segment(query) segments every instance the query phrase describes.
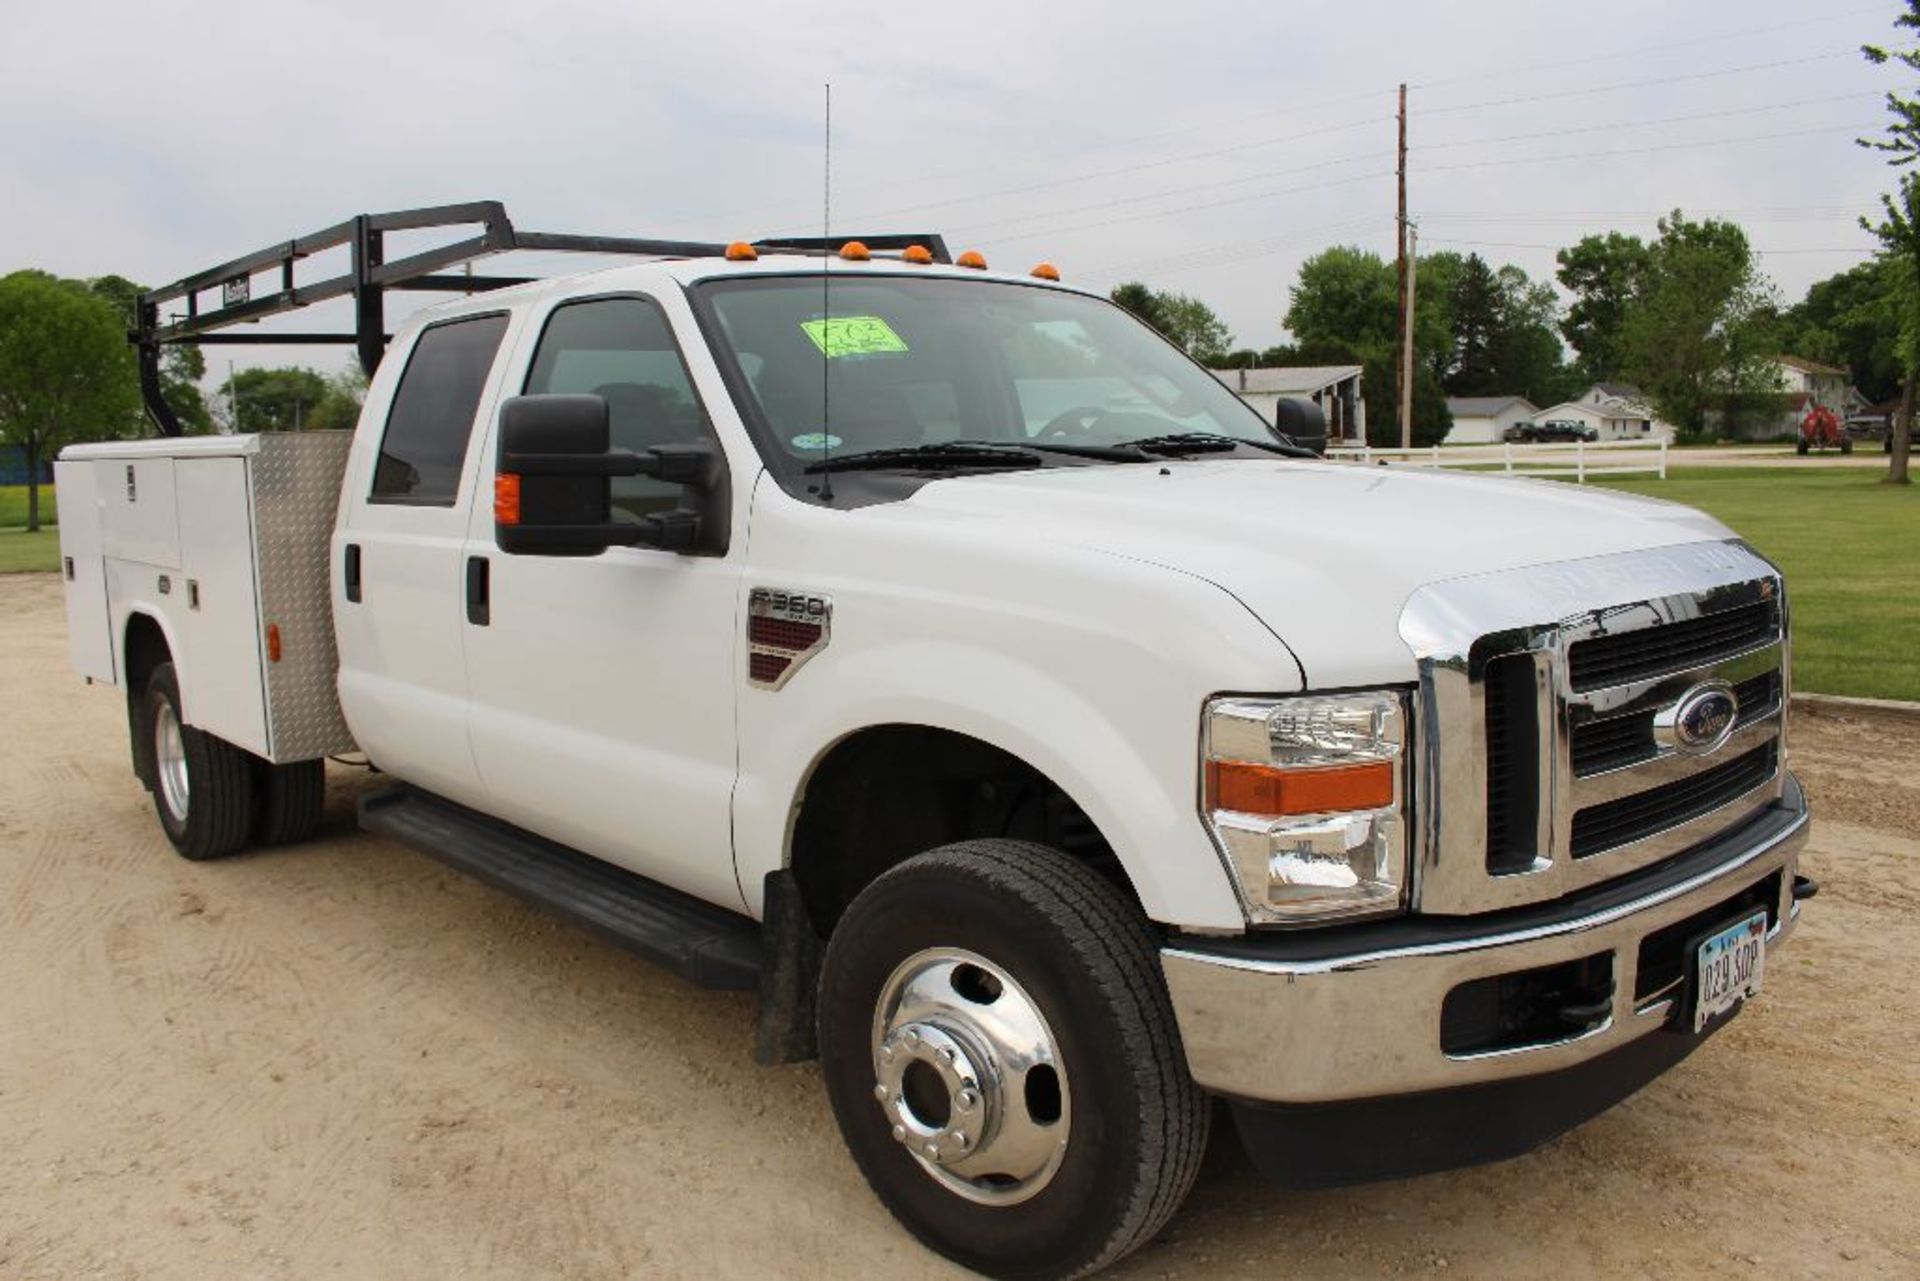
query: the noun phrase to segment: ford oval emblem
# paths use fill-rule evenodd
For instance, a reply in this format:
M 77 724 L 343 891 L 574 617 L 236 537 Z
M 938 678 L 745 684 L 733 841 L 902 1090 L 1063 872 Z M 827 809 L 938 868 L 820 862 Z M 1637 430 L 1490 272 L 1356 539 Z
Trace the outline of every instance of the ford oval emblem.
M 1738 706 L 1731 686 L 1721 680 L 1699 684 L 1687 690 L 1665 716 L 1656 719 L 1668 730 L 1672 748 L 1682 754 L 1695 756 L 1711 754 L 1726 743 L 1735 728 Z

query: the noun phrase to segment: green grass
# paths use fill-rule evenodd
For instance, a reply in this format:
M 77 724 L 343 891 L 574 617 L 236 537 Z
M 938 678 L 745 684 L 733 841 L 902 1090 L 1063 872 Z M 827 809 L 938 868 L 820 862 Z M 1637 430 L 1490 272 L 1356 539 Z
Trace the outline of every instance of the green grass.
M 0 573 L 36 571 L 56 571 L 59 567 L 59 546 L 57 529 L 48 527 L 30 534 L 22 528 L 0 528 Z
M 1879 469 L 1809 468 L 1671 468 L 1668 480 L 1645 477 L 1607 478 L 1591 482 L 1695 506 L 1717 517 L 1783 568 L 1793 609 L 1795 687 L 1803 691 L 1920 701 L 1920 539 L 1920 487 L 1887 486 Z
M 27 523 L 28 503 L 28 488 L 23 485 L 0 486 L 0 528 L 24 527 Z M 53 485 L 49 484 L 40 487 L 39 500 L 40 516 L 43 524 L 54 524 L 56 517 Z

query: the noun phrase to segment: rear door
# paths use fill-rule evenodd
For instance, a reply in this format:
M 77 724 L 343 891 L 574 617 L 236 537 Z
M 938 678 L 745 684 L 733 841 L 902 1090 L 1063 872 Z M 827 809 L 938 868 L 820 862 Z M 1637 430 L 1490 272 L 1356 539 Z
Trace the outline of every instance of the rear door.
M 490 509 L 475 508 L 468 551 L 470 581 L 486 584 L 467 620 L 465 645 L 472 696 L 472 742 L 492 814 L 730 908 L 742 905 L 731 853 L 730 801 L 736 768 L 734 708 L 738 594 L 745 539 L 735 538 L 727 556 L 682 555 L 643 547 L 617 547 L 587 558 L 503 555 L 495 542 Z M 711 425 L 662 304 L 632 293 L 564 301 L 530 320 L 513 382 L 506 393 L 591 393 L 607 400 L 613 445 L 637 451 L 672 442 L 714 439 Z M 614 480 L 615 515 L 636 518 L 677 505 L 679 487 L 636 476 Z M 494 468 L 489 443 L 481 490 L 488 493 Z
M 480 463 L 474 440 L 480 409 L 495 400 L 511 317 L 506 311 L 453 319 L 424 327 L 408 350 L 394 350 L 386 360 L 404 362 L 374 439 L 361 439 L 343 496 L 343 519 L 334 537 L 333 594 L 340 659 L 340 702 L 356 740 L 376 766 L 404 780 L 473 805 L 483 800 L 469 741 L 462 552 Z

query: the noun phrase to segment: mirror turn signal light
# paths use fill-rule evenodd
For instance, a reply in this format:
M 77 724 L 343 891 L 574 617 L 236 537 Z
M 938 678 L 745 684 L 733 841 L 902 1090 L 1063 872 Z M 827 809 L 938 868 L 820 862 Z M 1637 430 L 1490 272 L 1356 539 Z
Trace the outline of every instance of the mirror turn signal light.
M 977 250 L 969 250 L 960 254 L 955 261 L 956 265 L 972 269 L 983 270 L 987 268 L 987 262 L 983 255 Z
M 933 261 L 933 256 L 931 252 L 926 246 L 918 244 L 910 244 L 902 252 L 901 257 L 903 261 L 917 265 L 930 265 Z
M 1043 262 L 1034 267 L 1030 274 L 1034 277 L 1053 282 L 1057 282 L 1062 278 L 1059 269 L 1051 263 Z
M 521 476 L 513 473 L 497 473 L 494 482 L 494 521 L 500 525 L 518 525 L 521 520 Z
M 1206 808 L 1266 816 L 1281 816 L 1345 812 L 1382 808 L 1394 804 L 1393 764 L 1382 761 L 1356 765 L 1286 770 L 1247 762 L 1207 761 L 1205 774 Z
M 728 261 L 745 262 L 756 261 L 758 257 L 758 251 L 749 242 L 736 241 L 729 244 L 726 248 L 724 257 Z

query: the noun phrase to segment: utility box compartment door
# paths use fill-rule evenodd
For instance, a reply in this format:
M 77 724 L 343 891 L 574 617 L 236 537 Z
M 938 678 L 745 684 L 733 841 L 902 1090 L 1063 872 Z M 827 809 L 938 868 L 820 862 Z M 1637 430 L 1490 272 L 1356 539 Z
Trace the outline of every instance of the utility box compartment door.
M 180 532 L 175 487 L 175 459 L 168 457 L 142 457 L 121 459 L 100 459 L 93 461 L 105 556 L 170 569 L 180 569 Z
M 184 715 L 191 724 L 262 757 L 271 755 L 265 706 L 264 637 L 255 580 L 254 537 L 246 460 L 234 457 L 180 459 L 173 473 L 178 489 L 180 535 L 192 554 L 172 587 L 169 616 L 186 659 L 178 666 Z
M 67 621 L 70 661 L 75 671 L 86 678 L 111 685 L 118 681 L 101 550 L 101 518 L 96 497 L 94 464 L 86 462 L 56 462 L 54 466 L 63 583 Z

